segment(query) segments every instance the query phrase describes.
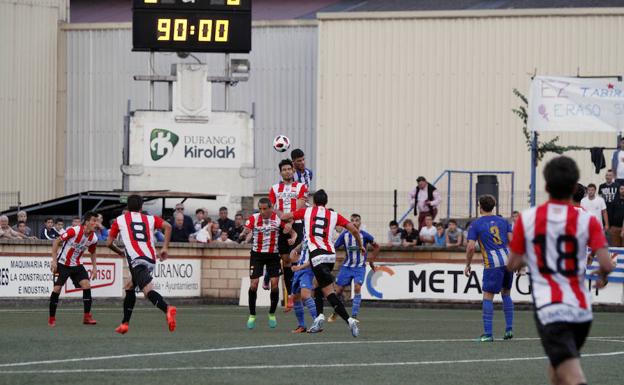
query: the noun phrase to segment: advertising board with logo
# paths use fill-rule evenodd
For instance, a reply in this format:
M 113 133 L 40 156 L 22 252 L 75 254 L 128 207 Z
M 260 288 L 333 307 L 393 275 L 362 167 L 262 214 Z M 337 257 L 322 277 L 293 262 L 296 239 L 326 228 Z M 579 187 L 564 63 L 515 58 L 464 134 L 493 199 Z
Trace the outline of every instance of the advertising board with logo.
M 172 258 L 156 264 L 153 273 L 154 290 L 158 291 L 164 297 L 199 297 L 201 294 L 201 260 L 197 259 L 174 259 Z
M 370 300 L 396 300 L 400 299 L 419 300 L 427 300 L 478 301 L 482 299 L 482 277 L 483 267 L 475 264 L 469 277 L 464 276 L 464 264 L 440 263 L 432 263 L 430 264 L 412 264 L 378 265 L 375 271 L 367 267 L 365 282 L 362 288 L 362 298 Z M 618 304 L 623 302 L 623 285 L 616 279 L 601 291 L 592 290 L 593 303 Z M 515 302 L 532 302 L 530 282 L 530 277 L 528 273 L 521 276 L 514 274 L 511 292 L 511 296 Z M 501 301 L 500 296 L 495 296 L 495 301 Z M 589 279 L 586 283 L 588 287 L 592 283 Z
M 50 269 L 50 257 L 9 257 L 0 257 L 0 297 L 49 297 L 53 287 L 53 275 Z M 122 297 L 122 260 L 113 258 L 98 258 L 96 275 L 91 283 L 93 297 Z M 63 287 L 61 297 L 82 297 L 81 289 L 75 288 L 70 278 Z M 90 261 L 83 264 L 90 276 L 92 267 Z

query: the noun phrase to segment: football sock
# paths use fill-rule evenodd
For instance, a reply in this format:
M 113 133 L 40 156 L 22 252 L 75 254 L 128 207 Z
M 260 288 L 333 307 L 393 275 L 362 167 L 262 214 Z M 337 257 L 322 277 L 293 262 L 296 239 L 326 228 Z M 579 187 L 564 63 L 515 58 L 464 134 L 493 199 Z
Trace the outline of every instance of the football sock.
M 123 318 L 122 323 L 128 323 L 132 315 L 133 309 L 135 305 L 136 299 L 136 295 L 134 289 L 130 290 L 126 290 L 125 292 L 126 294 L 124 299 L 123 308 Z
M 493 312 L 493 304 L 492 300 L 485 300 L 484 298 L 482 308 L 482 313 L 484 330 L 484 334 L 491 336 L 492 334 Z
M 256 315 L 256 305 L 257 291 L 255 290 L 249 289 L 248 292 L 248 299 L 249 309 L 250 315 Z
M 298 326 L 303 327 L 305 327 L 304 313 L 304 309 L 303 305 L 301 301 L 295 301 L 294 304 L 294 308 L 296 317 L 298 322 Z
M 91 290 L 89 289 L 84 289 L 83 292 L 83 301 L 84 313 L 89 313 L 91 312 L 92 302 Z
M 270 292 L 270 314 L 274 314 L 276 310 L 279 300 L 279 291 L 277 287 L 276 288 L 272 288 Z
M 355 294 L 353 299 L 352 308 L 352 313 L 353 317 L 356 317 L 358 315 L 360 308 L 362 297 L 361 299 L 361 294 Z
M 147 294 L 148 299 L 157 307 L 161 310 L 166 313 L 167 312 L 167 308 L 168 306 L 163 297 L 157 292 L 153 290 Z
M 52 292 L 51 296 L 50 297 L 49 312 L 49 316 L 51 317 L 55 317 L 56 312 L 58 304 L 60 293 L 58 293 Z
M 317 308 L 314 299 L 313 299 L 310 297 L 305 300 L 305 305 L 308 309 L 313 319 L 315 319 L 317 316 Z
M 316 309 L 317 315 L 323 314 L 324 308 L 324 300 L 322 290 L 321 288 L 316 288 L 314 292 L 314 298 Z
M 506 331 L 509 331 L 513 329 L 514 306 L 513 303 L 511 296 L 502 296 L 503 302 L 503 307 L 506 325 Z
M 286 289 L 289 293 L 292 287 L 292 282 L 294 274 L 291 268 L 291 266 L 285 266 L 283 267 L 284 275 L 284 282 L 286 286 Z
M 334 312 L 337 314 L 347 322 L 349 318 L 349 316 L 344 306 L 340 300 L 338 298 L 335 293 L 332 293 L 326 297 L 334 309 Z

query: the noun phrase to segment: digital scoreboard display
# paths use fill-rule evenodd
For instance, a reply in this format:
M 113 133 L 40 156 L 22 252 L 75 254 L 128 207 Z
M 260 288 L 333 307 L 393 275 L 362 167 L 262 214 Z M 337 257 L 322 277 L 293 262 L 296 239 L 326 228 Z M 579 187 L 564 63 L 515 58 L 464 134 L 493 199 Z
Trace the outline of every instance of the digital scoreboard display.
M 251 0 L 133 0 L 133 51 L 188 52 L 247 53 L 251 51 Z

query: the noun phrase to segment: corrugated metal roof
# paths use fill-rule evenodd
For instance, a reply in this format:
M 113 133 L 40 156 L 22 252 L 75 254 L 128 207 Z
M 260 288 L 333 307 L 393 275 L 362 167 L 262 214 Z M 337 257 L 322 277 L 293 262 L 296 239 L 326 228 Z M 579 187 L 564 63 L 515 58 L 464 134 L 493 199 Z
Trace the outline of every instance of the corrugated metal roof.
M 581 8 L 604 7 L 617 7 L 624 6 L 624 1 L 620 0 L 367 0 L 347 10 L 353 12 L 407 11 L 459 10 L 480 9 L 518 9 L 561 8 Z

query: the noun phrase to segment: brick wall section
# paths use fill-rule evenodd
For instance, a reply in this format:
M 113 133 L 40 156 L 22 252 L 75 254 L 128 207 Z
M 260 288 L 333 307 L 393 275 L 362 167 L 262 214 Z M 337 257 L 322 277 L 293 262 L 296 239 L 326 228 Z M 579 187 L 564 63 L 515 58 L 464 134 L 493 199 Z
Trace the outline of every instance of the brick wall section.
M 169 249 L 170 258 L 199 258 L 202 262 L 201 296 L 210 298 L 229 299 L 238 298 L 242 278 L 249 275 L 249 247 L 244 245 L 231 245 L 223 246 L 172 243 Z M 463 264 L 465 257 L 465 249 L 408 248 L 394 247 L 382 247 L 378 262 L 397 263 L 408 263 L 447 262 Z M 2 240 L 0 244 L 0 258 L 4 256 L 50 256 L 51 248 L 51 241 L 27 240 L 22 241 Z M 115 257 L 122 258 L 113 254 L 100 242 L 97 251 L 98 256 Z M 336 275 L 345 253 L 339 251 L 335 272 Z M 124 278 L 129 279 L 128 267 L 124 267 Z M 474 263 L 481 263 L 480 256 L 475 254 Z

